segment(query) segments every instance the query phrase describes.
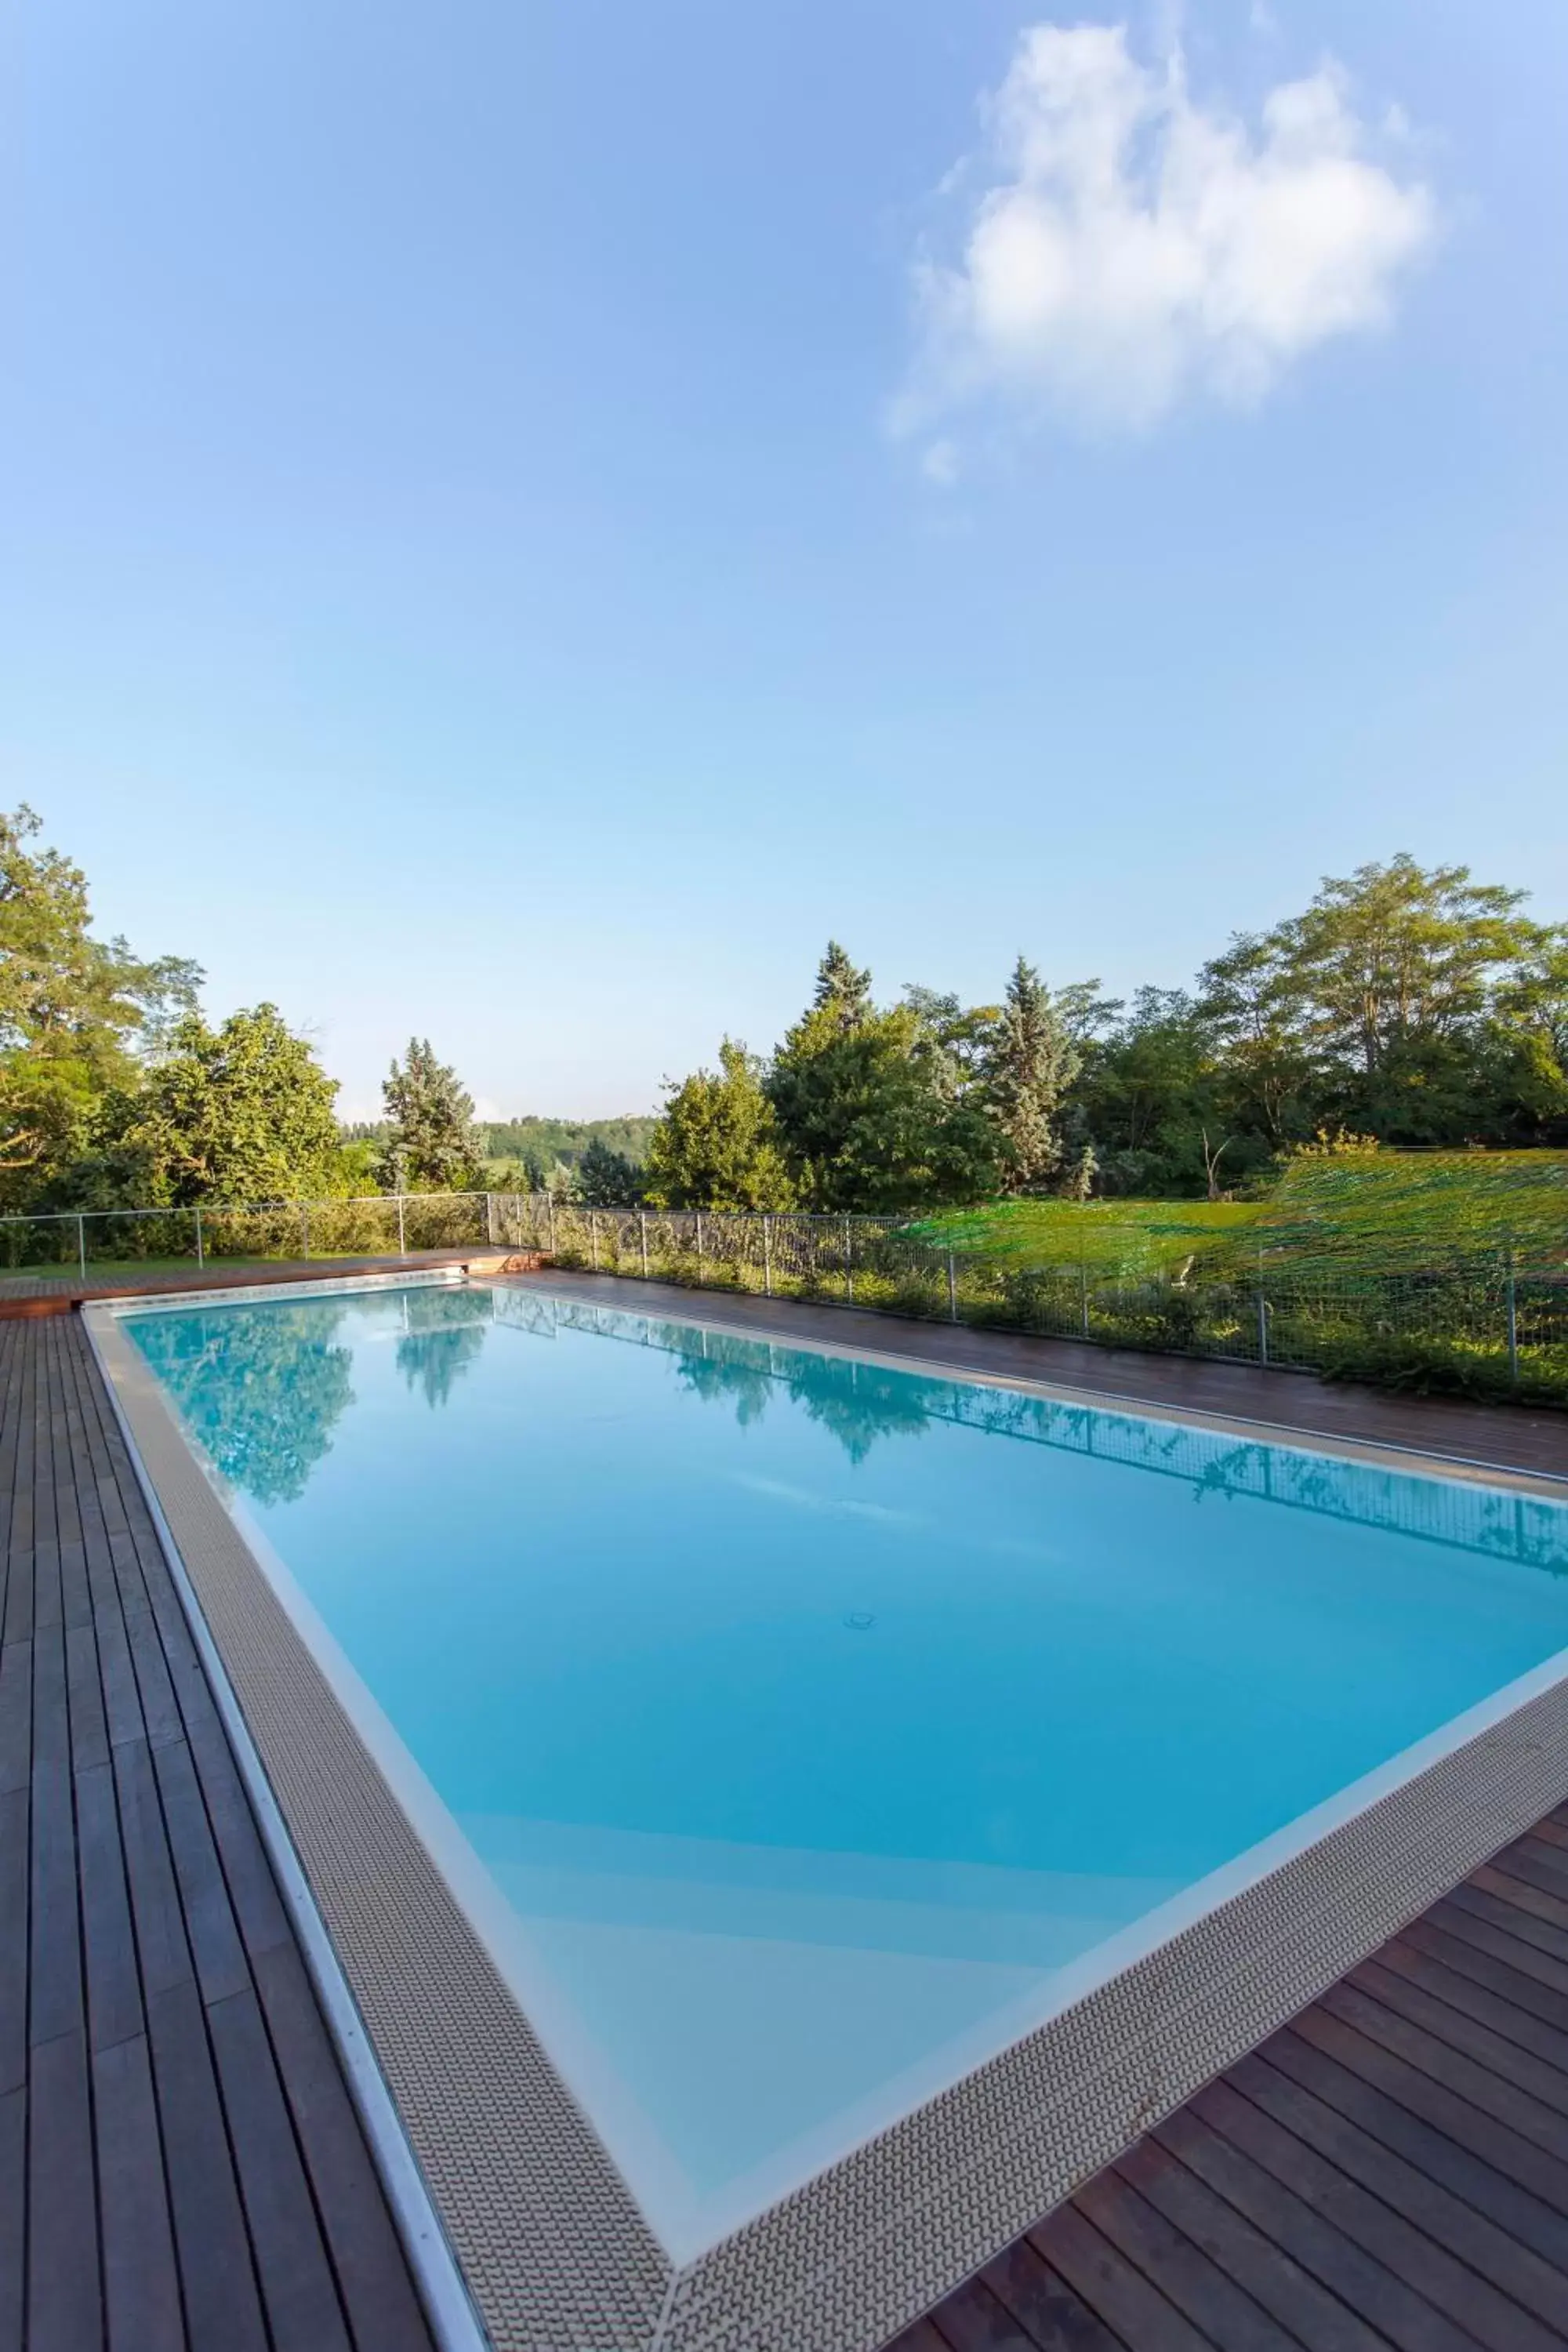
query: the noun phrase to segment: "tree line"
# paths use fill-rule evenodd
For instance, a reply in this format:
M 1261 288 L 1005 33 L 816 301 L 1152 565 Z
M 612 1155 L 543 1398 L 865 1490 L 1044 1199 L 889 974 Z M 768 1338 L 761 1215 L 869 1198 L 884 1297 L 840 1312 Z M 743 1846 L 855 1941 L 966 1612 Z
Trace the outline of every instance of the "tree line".
M 383 1086 L 387 1121 L 374 1139 L 344 1134 L 334 1110 L 337 1085 L 273 1004 L 264 1003 L 209 1023 L 197 1002 L 203 973 L 189 959 L 140 959 L 121 938 L 102 941 L 92 933 L 85 875 L 58 851 L 37 846 L 40 820 L 27 806 L 0 816 L 0 1213 L 342 1196 L 372 1190 L 462 1190 L 482 1185 L 485 1165 L 468 1095 L 425 1040 L 413 1039 Z
M 199 1004 L 200 970 L 178 956 L 147 960 L 92 932 L 85 876 L 59 852 L 38 845 L 39 820 L 26 807 L 0 815 L 0 1212 L 189 1204 L 393 1191 L 561 1188 L 592 1203 L 900 1213 L 1014 1194 L 1214 1196 L 1256 1181 L 1294 1150 L 1358 1143 L 1510 1147 L 1568 1144 L 1568 927 L 1533 921 L 1523 893 L 1402 856 L 1324 883 L 1303 912 L 1265 932 L 1236 934 L 1187 989 L 1144 988 L 1120 1002 L 1091 980 L 1052 987 L 1020 953 L 997 1003 L 976 1005 L 921 984 L 879 1003 L 868 973 L 830 942 L 807 1004 L 768 1057 L 726 1035 L 716 1062 L 669 1086 L 658 1120 L 625 1122 L 623 1150 L 602 1121 L 574 1129 L 573 1158 L 560 1156 L 566 1123 L 524 1120 L 495 1134 L 518 1155 L 496 1169 L 458 1076 L 420 1038 L 391 1066 L 376 1126 L 345 1130 L 335 1115 L 336 1083 L 269 1003 L 209 1021 Z
M 665 1205 L 889 1212 L 971 1202 L 1003 1193 L 1216 1198 L 1264 1180 L 1295 1151 L 1384 1146 L 1523 1148 L 1568 1143 L 1568 928 L 1529 919 L 1523 891 L 1477 882 L 1465 866 L 1426 868 L 1405 855 L 1323 883 L 1306 909 L 1264 932 L 1237 932 L 1187 989 L 1141 988 L 1129 1001 L 1107 997 L 1095 979 L 1052 989 L 1020 954 L 999 1003 L 976 1006 L 920 984 L 879 1006 L 866 973 L 836 941 L 822 958 L 811 1003 L 767 1060 L 726 1037 L 717 1063 L 672 1087 L 642 1167 L 604 1171 L 622 1196 Z

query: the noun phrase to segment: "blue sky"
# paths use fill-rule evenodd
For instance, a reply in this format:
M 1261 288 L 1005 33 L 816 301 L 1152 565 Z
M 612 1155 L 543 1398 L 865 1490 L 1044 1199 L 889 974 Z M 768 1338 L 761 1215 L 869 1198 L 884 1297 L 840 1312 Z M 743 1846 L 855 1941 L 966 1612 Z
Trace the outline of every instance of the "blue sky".
M 386 1057 L 426 1031 L 489 1108 L 597 1113 L 645 1106 L 731 1028 L 766 1048 L 796 1011 L 830 931 L 892 992 L 914 978 L 989 999 L 1020 947 L 1052 978 L 1179 983 L 1230 931 L 1293 911 L 1321 876 L 1403 849 L 1531 887 L 1541 915 L 1568 915 L 1568 443 L 1567 11 L 1239 0 L 1085 16 L 985 0 L 451 0 L 53 2 L 14 44 L 19 328 L 0 388 L 7 471 L 0 589 L 0 795 L 30 799 L 90 876 L 102 924 L 206 965 L 212 1010 L 269 996 L 316 1035 L 350 1109 L 373 1109 Z

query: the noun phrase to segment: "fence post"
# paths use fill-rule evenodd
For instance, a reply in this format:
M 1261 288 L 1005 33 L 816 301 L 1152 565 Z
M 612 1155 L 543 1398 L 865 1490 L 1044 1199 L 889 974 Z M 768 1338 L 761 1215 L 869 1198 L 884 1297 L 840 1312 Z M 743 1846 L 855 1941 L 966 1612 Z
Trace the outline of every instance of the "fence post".
M 1087 1260 L 1080 1260 L 1080 1328 L 1083 1339 L 1087 1340 L 1089 1337 L 1089 1317 Z
M 590 1210 L 591 1267 L 595 1271 L 598 1271 L 598 1256 L 596 1211 Z
M 397 1197 L 397 1216 L 399 1254 L 400 1257 L 406 1257 L 405 1236 L 405 1197 L 400 1192 Z
M 551 1254 L 553 1259 L 556 1250 L 555 1202 L 553 1192 L 547 1193 L 549 1244 Z
M 309 1209 L 307 1204 L 301 1203 L 301 1223 L 302 1257 L 308 1261 L 310 1255 L 310 1230 Z
M 647 1220 L 646 1211 L 639 1210 L 639 1238 L 642 1277 L 647 1280 L 648 1274 Z
M 79 1213 L 77 1217 L 79 1245 L 79 1263 L 81 1279 L 85 1285 L 87 1267 L 87 1261 L 85 1246 L 85 1218 Z
M 1515 1265 L 1512 1249 L 1508 1252 L 1506 1279 L 1506 1308 L 1509 1375 L 1510 1385 L 1516 1387 L 1520 1384 Z
M 946 1254 L 946 1265 L 950 1321 L 956 1323 L 959 1319 L 958 1309 L 955 1257 L 953 1250 L 950 1247 Z
M 694 1213 L 696 1272 L 698 1286 L 701 1286 L 703 1276 L 703 1237 L 701 1211 L 698 1210 Z
M 772 1246 L 771 1216 L 764 1212 L 763 1218 L 763 1263 L 764 1281 L 764 1296 L 772 1297 Z
M 1269 1361 L 1268 1346 L 1268 1306 L 1264 1295 L 1260 1277 L 1257 1304 L 1258 1361 L 1261 1366 L 1267 1367 Z
M 498 1241 L 496 1209 L 494 1192 L 487 1189 L 485 1195 L 487 1216 L 487 1243 L 492 1247 L 496 1245 Z
M 847 1214 L 844 1219 L 845 1248 L 845 1271 L 847 1302 L 854 1303 L 854 1286 L 851 1254 L 852 1250 L 852 1226 L 850 1217 Z
M 196 1254 L 199 1270 L 205 1269 L 205 1255 L 201 1209 L 199 1205 L 195 1209 Z

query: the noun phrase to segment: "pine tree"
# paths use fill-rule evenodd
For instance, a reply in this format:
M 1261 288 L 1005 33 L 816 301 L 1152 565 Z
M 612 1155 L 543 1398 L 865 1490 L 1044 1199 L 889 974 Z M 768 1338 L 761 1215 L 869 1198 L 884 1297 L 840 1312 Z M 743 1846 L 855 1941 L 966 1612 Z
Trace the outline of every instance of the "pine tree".
M 596 1136 L 590 1139 L 577 1164 L 577 1197 L 588 1207 L 615 1209 L 637 1207 L 644 1198 L 642 1171 L 627 1155 L 616 1151 Z
M 1010 979 L 991 1049 L 989 1077 L 991 1109 L 1005 1143 L 1010 1191 L 1028 1191 L 1045 1182 L 1059 1167 L 1062 1149 L 1056 1120 L 1061 1100 L 1081 1066 L 1081 1055 L 1039 973 L 1020 953 Z
M 398 1191 L 475 1191 L 482 1181 L 482 1158 L 471 1098 L 450 1066 L 438 1063 L 428 1040 L 410 1039 L 403 1066 L 395 1060 L 382 1089 L 391 1130 L 383 1148 L 382 1181 Z
M 829 1014 L 838 1028 L 846 1032 L 860 1027 L 871 1013 L 871 972 L 855 967 L 840 943 L 831 940 L 819 965 L 813 997 L 813 1011 Z

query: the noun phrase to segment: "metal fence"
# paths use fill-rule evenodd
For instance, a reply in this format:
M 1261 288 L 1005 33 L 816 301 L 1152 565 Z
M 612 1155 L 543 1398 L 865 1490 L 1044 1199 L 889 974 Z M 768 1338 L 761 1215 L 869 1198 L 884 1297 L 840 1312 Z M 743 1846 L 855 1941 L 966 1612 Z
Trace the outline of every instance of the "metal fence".
M 479 1192 L 390 1195 L 184 1208 L 132 1208 L 0 1218 L 0 1273 L 77 1272 L 85 1280 L 90 1266 L 187 1260 L 198 1267 L 223 1260 L 407 1255 L 420 1250 L 482 1244 L 493 1238 L 493 1195 Z
M 1378 1274 L 1261 1257 L 1253 1267 L 1192 1258 L 1177 1269 L 1136 1269 L 1089 1260 L 1016 1265 L 935 1244 L 893 1218 L 591 1209 L 550 1196 L 475 1192 L 285 1202 L 225 1207 L 120 1209 L 0 1219 L 0 1273 L 88 1272 L 96 1265 L 187 1261 L 198 1266 L 240 1259 L 404 1255 L 427 1249 L 489 1245 L 545 1252 L 563 1266 L 1084 1340 L 1094 1343 L 1368 1378 L 1394 1384 L 1568 1402 L 1568 1251 L 1557 1265 L 1521 1266 L 1503 1249 L 1423 1271 Z
M 1521 1270 L 1503 1250 L 1424 1272 L 1381 1275 L 1299 1267 L 1264 1257 L 1246 1271 L 1190 1262 L 1180 1269 L 1129 1272 L 1088 1261 L 1017 1265 L 933 1244 L 895 1220 L 871 1217 L 588 1209 L 544 1196 L 495 1196 L 493 1221 L 499 1239 L 548 1253 L 558 1265 L 695 1286 L 824 1302 L 1110 1345 L 1367 1378 L 1415 1388 L 1441 1388 L 1568 1402 L 1568 1267 Z

